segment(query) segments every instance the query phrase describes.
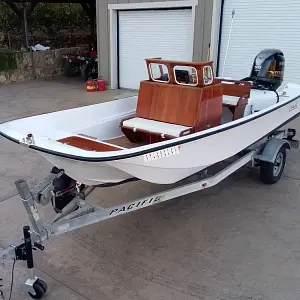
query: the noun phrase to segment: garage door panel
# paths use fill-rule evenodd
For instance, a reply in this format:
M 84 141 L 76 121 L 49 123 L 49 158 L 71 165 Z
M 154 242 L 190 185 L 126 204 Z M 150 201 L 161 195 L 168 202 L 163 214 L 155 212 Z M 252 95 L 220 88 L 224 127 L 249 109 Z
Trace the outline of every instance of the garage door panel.
M 254 58 L 260 51 L 266 48 L 277 48 L 283 51 L 286 59 L 285 74 L 284 81 L 300 83 L 300 75 L 298 71 L 300 68 L 300 61 L 298 58 L 298 50 L 300 46 L 300 1 L 287 0 L 284 2 L 267 0 L 263 1 L 259 0 L 225 0 L 223 14 L 222 35 L 220 51 L 219 74 L 221 77 L 223 68 L 228 39 L 230 30 L 232 9 L 235 9 L 235 13 L 228 53 L 223 75 L 239 79 L 250 75 L 251 70 Z
M 191 9 L 183 9 L 179 10 L 157 10 L 135 11 L 119 11 L 119 86 L 122 88 L 138 89 L 140 81 L 148 78 L 146 66 L 145 62 L 145 58 L 157 57 L 161 57 L 165 59 L 184 60 L 191 60 L 192 50 L 191 48 L 193 36 L 192 25 L 192 16 Z

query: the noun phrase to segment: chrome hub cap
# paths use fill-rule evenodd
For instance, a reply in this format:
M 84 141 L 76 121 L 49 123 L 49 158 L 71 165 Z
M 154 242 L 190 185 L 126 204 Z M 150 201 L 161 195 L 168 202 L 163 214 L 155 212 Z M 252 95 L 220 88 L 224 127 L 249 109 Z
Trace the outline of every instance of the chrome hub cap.
M 283 155 L 280 151 L 276 157 L 274 164 L 273 170 L 273 174 L 276 178 L 280 172 L 282 168 L 283 162 Z

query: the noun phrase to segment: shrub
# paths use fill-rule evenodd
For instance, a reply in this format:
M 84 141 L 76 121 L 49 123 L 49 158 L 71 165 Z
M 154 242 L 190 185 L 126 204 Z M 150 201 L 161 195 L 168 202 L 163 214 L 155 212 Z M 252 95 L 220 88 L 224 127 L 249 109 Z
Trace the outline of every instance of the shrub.
M 2 71 L 6 71 L 13 70 L 17 68 L 17 52 L 13 50 L 1 49 L 0 50 L 0 72 Z

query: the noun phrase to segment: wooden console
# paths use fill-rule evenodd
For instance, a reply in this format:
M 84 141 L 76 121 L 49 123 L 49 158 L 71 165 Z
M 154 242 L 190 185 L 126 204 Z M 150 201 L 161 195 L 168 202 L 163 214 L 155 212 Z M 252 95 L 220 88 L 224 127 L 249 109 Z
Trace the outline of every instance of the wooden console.
M 146 141 L 150 143 L 185 135 L 204 130 L 221 124 L 222 114 L 222 94 L 223 96 L 222 84 L 214 81 L 212 69 L 212 62 L 196 63 L 161 60 L 162 59 L 146 59 L 149 79 L 141 82 L 139 90 L 136 114 L 136 118 L 141 118 L 147 120 L 157 121 L 157 127 L 150 131 L 141 126 L 129 127 L 124 124 L 127 119 L 122 120 L 120 126 L 122 131 L 130 141 L 135 142 Z M 187 128 L 178 135 L 174 136 L 164 132 L 162 123 L 179 125 Z M 178 74 L 174 68 L 178 66 L 193 70 L 193 76 L 189 76 L 177 78 Z M 154 78 L 150 67 L 152 63 L 160 65 L 160 74 Z M 209 67 L 211 77 L 208 81 L 205 75 Z M 162 64 L 167 72 L 163 72 Z M 183 69 L 182 73 L 187 72 Z

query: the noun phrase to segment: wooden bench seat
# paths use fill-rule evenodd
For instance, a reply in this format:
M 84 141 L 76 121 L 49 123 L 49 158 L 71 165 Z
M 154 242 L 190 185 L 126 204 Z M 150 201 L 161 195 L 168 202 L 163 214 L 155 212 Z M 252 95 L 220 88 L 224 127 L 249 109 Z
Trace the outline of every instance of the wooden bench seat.
M 237 106 L 240 99 L 240 97 L 234 96 L 230 96 L 224 95 L 223 98 L 223 104 L 226 105 Z
M 244 115 L 245 109 L 248 103 L 248 98 L 243 97 L 229 96 L 224 95 L 223 98 L 223 107 L 228 107 L 232 114 L 232 121 L 242 118 Z
M 232 114 L 232 121 L 242 118 L 244 114 L 245 109 L 248 103 L 248 99 L 250 96 L 251 90 L 251 86 L 249 82 L 245 81 L 240 81 L 225 79 L 215 79 L 222 84 L 223 92 L 223 106 L 229 108 Z
M 159 134 L 163 137 L 161 138 L 168 137 L 179 137 L 193 132 L 193 127 L 190 127 L 179 125 L 156 121 L 147 119 L 139 118 L 134 118 L 127 120 L 123 121 L 123 128 L 125 128 L 132 129 L 135 133 L 138 129 L 138 131 L 150 132 L 154 133 Z
M 135 118 L 126 119 L 122 120 L 120 126 L 122 131 L 131 142 L 135 142 L 146 141 L 150 143 L 156 142 L 189 134 L 217 126 L 221 123 L 222 113 L 222 89 L 220 84 L 208 86 L 203 88 L 179 85 L 172 85 L 145 80 L 141 82 L 139 91 L 138 100 Z

